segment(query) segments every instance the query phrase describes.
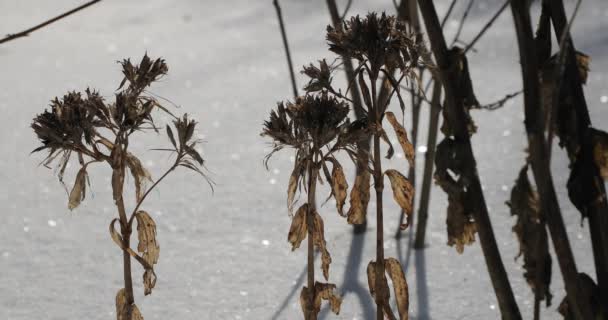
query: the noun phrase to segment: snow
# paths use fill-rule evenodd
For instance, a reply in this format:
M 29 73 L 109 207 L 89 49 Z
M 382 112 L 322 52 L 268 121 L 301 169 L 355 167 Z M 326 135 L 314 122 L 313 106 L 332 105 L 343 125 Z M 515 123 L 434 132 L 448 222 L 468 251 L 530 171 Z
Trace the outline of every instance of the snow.
M 290 223 L 286 207 L 286 188 L 295 157 L 288 150 L 277 153 L 270 162 L 271 173 L 265 170 L 262 159 L 272 149 L 268 140 L 259 136 L 262 124 L 277 101 L 290 98 L 292 93 L 272 1 L 227 0 L 223 1 L 108 0 L 26 37 L 0 46 L 0 109 L 6 111 L 0 125 L 0 143 L 5 151 L 0 162 L 0 202 L 4 219 L 0 227 L 0 320 L 114 318 L 114 298 L 122 283 L 122 254 L 108 234 L 108 225 L 115 215 L 106 167 L 92 166 L 90 172 L 93 193 L 72 213 L 67 208 L 67 194 L 52 171 L 39 165 L 43 154 L 29 154 L 38 144 L 29 126 L 32 118 L 47 107 L 50 99 L 67 91 L 95 87 L 110 101 L 122 75 L 116 62 L 128 56 L 137 61 L 146 50 L 152 57 L 163 56 L 169 64 L 169 75 L 149 91 L 171 100 L 165 104 L 179 113 L 187 112 L 200 122 L 198 137 L 205 140 L 203 155 L 217 185 L 213 194 L 201 177 L 179 169 L 153 192 L 142 209 L 154 212 L 161 252 L 156 271 L 159 280 L 153 294 L 144 298 L 139 266 L 134 267 L 136 302 L 146 319 L 302 319 L 298 293 L 305 281 L 305 248 L 292 252 L 286 239 Z M 431 196 L 427 250 L 408 251 L 409 230 L 399 242 L 389 237 L 398 227 L 399 212 L 389 192 L 385 194 L 386 255 L 397 257 L 404 263 L 410 287 L 412 319 L 497 319 L 500 315 L 478 243 L 466 248 L 462 256 L 446 245 L 445 219 L 446 197 L 435 185 Z M 531 318 L 534 298 L 522 275 L 522 260 L 514 261 L 520 246 L 511 230 L 514 220 L 504 202 L 524 160 L 527 143 L 523 126 L 522 96 L 497 111 L 472 111 L 479 132 L 473 138 L 473 146 L 502 257 L 524 318 Z M 371 218 L 366 235 L 353 235 L 345 221 L 335 213 L 335 206 L 329 203 L 319 209 L 325 220 L 327 245 L 333 259 L 329 277 L 345 297 L 340 316 L 330 315 L 324 306 L 321 319 L 370 319 L 375 314 L 365 275 L 366 264 L 374 257 L 375 220 Z M 481 104 L 494 101 L 521 89 L 519 60 L 510 11 L 506 11 L 468 57 L 474 86 Z M 605 77 L 608 72 L 608 42 L 604 41 L 601 19 L 585 18 L 608 12 L 608 2 L 600 0 L 584 1 L 573 29 L 576 48 L 592 57 L 591 74 L 586 89 L 593 125 L 606 131 L 608 120 Z M 330 19 L 323 1 L 282 1 L 295 67 L 333 55 L 327 51 L 323 32 Z M 556 146 L 552 164 L 558 195 L 579 270 L 595 277 L 587 225 L 580 226 L 580 215 L 569 201 L 565 187 L 569 163 L 563 151 Z M 79 4 L 76 0 L 37 1 L 31 0 L 3 0 L 0 32 L 4 34 L 23 29 Z M 168 146 L 168 138 L 152 136 L 131 145 L 156 179 L 170 164 L 171 158 L 148 149 Z M 469 40 L 503 2 L 492 0 L 473 10 L 463 31 L 463 40 Z M 364 14 L 369 10 L 393 10 L 391 0 L 354 1 L 351 14 Z M 542 311 L 545 319 L 557 319 L 556 307 L 565 292 L 555 263 L 553 280 L 554 306 Z M 426 145 L 428 110 L 422 108 L 419 145 Z M 405 167 L 405 159 L 396 157 L 386 163 L 388 167 Z M 446 27 L 448 38 L 457 31 L 452 18 Z M 446 11 L 449 1 L 436 1 L 440 14 Z M 453 12 L 456 20 L 463 14 L 461 5 Z M 329 190 L 322 187 L 318 198 L 323 200 Z M 76 172 L 66 175 L 66 182 L 71 185 Z M 299 86 L 306 80 L 298 73 Z M 571 13 L 573 1 L 565 1 Z M 423 160 L 419 157 L 419 177 Z

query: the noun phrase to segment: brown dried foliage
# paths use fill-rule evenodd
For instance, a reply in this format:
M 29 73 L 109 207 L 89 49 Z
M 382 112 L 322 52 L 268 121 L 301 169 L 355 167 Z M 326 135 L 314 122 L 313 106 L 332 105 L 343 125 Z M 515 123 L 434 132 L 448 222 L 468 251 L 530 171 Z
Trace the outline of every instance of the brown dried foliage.
M 68 209 L 73 210 L 84 200 L 88 181 L 87 167 L 94 163 L 105 163 L 112 168 L 112 180 L 113 199 L 120 215 L 109 224 L 111 239 L 123 250 L 125 257 L 125 287 L 119 291 L 116 298 L 118 319 L 143 319 L 134 302 L 129 255 L 139 262 L 145 269 L 143 276 L 144 294 L 149 295 L 156 284 L 156 275 L 153 268 L 159 257 L 159 248 L 156 238 L 156 223 L 144 210 L 138 210 L 151 190 L 173 170 L 181 166 L 201 174 L 212 185 L 202 171 L 204 160 L 196 149 L 199 141 L 193 138 L 196 122 L 185 115 L 177 118 L 144 90 L 167 73 L 168 68 L 163 59 L 152 60 L 145 54 L 139 64 L 135 65 L 127 58 L 121 62 L 123 78 L 115 95 L 115 102 L 109 103 L 96 91 L 86 89 L 84 93 L 70 92 L 60 99 L 56 98 L 51 101 L 51 108 L 36 116 L 31 126 L 42 144 L 32 152 L 47 150 L 48 154 L 42 163 L 47 166 L 57 161 L 59 180 L 63 183 L 64 174 L 71 157 L 76 156 L 80 165 L 74 184 L 69 196 Z M 174 152 L 176 156 L 175 163 L 155 182 L 138 157 L 128 151 L 131 136 L 134 132 L 159 131 L 154 122 L 154 113 L 157 109 L 174 118 L 173 124 L 177 133 L 177 140 L 171 127 L 167 125 L 166 132 L 172 147 L 158 150 Z M 136 197 L 133 212 L 127 216 L 123 195 L 127 167 L 132 175 Z M 136 219 L 139 242 L 136 252 L 129 247 L 132 225 Z M 117 221 L 120 226 L 120 231 L 115 230 Z M 153 182 L 152 187 L 146 185 Z

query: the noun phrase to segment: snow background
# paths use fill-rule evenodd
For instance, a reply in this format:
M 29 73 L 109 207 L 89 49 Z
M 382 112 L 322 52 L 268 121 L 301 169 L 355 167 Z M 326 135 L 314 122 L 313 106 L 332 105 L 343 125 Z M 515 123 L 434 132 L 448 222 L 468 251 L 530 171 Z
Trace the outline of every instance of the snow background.
M 0 159 L 0 202 L 3 220 L 0 226 L 0 319 L 106 319 L 115 317 L 114 296 L 122 285 L 122 254 L 110 239 L 107 226 L 115 214 L 112 204 L 108 169 L 100 166 L 91 169 L 92 192 L 75 212 L 67 210 L 67 197 L 52 171 L 38 165 L 44 154 L 28 154 L 39 144 L 28 124 L 35 115 L 43 111 L 52 97 L 91 86 L 98 89 L 110 100 L 121 78 L 118 60 L 129 57 L 138 62 L 145 50 L 153 57 L 164 56 L 170 67 L 169 75 L 151 89 L 200 121 L 198 136 L 206 141 L 202 149 L 217 186 L 214 195 L 200 177 L 182 169 L 167 179 L 143 206 L 157 222 L 161 254 L 156 270 L 159 279 L 152 295 L 144 298 L 139 266 L 134 271 L 136 302 L 146 319 L 302 319 L 298 298 L 305 265 L 305 249 L 291 252 L 286 237 L 290 223 L 285 204 L 287 183 L 292 164 L 289 152 L 282 152 L 272 159 L 269 172 L 263 168 L 262 159 L 270 149 L 267 140 L 259 136 L 261 124 L 277 101 L 292 97 L 275 11 L 270 1 L 227 0 L 223 1 L 107 0 L 24 38 L 0 45 L 0 111 L 0 144 L 5 152 Z M 406 263 L 412 319 L 498 319 L 499 313 L 479 245 L 468 246 L 462 256 L 446 244 L 445 219 L 446 197 L 436 186 L 432 192 L 426 251 L 413 251 Z M 511 228 L 514 223 L 505 202 L 525 156 L 526 143 L 521 99 L 516 99 L 498 111 L 472 113 L 479 128 L 472 141 L 501 253 L 524 318 L 532 316 L 533 296 L 522 276 L 522 260 L 514 261 L 519 247 Z M 327 319 L 370 319 L 374 309 L 366 286 L 365 267 L 374 256 L 375 219 L 371 219 L 367 234 L 353 238 L 350 227 L 336 213 L 332 201 L 320 209 L 325 221 L 327 242 L 333 259 L 329 277 L 345 296 L 341 314 Z M 492 102 L 522 87 L 511 14 L 508 8 L 468 57 L 476 93 L 482 103 Z M 590 78 L 585 89 L 594 125 L 606 131 L 608 116 L 608 2 L 599 0 L 584 1 L 572 31 L 577 49 L 592 57 Z M 282 5 L 295 67 L 326 57 L 335 58 L 326 48 L 323 31 L 330 20 L 324 1 L 283 0 Z M 565 188 L 568 171 L 564 152 L 556 147 L 552 164 L 560 201 L 579 270 L 595 277 L 587 225 L 569 202 Z M 0 34 L 19 31 L 82 3 L 75 0 L 38 1 L 30 0 L 1 0 Z M 170 163 L 168 156 L 147 149 L 168 145 L 166 137 L 151 135 L 133 146 L 156 178 Z M 503 1 L 477 1 L 463 31 L 463 40 L 469 40 L 493 14 Z M 386 256 L 398 256 L 398 243 L 390 236 L 397 226 L 398 210 L 389 191 L 385 195 Z M 564 294 L 559 270 L 554 262 L 552 290 L 555 305 L 543 311 L 546 319 L 558 319 L 556 309 Z M 350 14 L 385 10 L 393 12 L 391 0 L 354 1 Z M 465 2 L 459 4 L 446 27 L 447 37 L 455 33 Z M 421 113 L 420 146 L 425 144 L 428 112 Z M 405 159 L 393 159 L 384 166 L 405 169 Z M 440 17 L 446 11 L 449 0 L 437 0 Z M 419 177 L 421 177 L 423 153 L 418 153 Z M 407 238 L 403 238 L 400 253 L 405 257 Z M 65 179 L 71 185 L 75 171 Z M 569 13 L 575 2 L 567 0 Z M 299 75 L 298 84 L 303 86 L 305 79 Z M 342 9 L 346 0 L 337 1 Z

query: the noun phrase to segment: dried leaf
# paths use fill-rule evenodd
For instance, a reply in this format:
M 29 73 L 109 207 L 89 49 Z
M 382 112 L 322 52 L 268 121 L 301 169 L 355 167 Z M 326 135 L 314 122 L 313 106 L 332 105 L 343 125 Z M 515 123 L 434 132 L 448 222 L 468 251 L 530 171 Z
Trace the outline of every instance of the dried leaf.
M 398 170 L 390 169 L 385 171 L 385 173 L 389 178 L 393 192 L 394 199 L 408 216 L 407 222 L 409 220 L 409 215 L 412 214 L 413 208 L 414 188 L 407 178 L 397 171 Z M 407 226 L 407 225 L 400 227 L 404 230 Z
M 316 282 L 315 285 L 315 310 L 320 310 L 321 300 L 325 300 L 329 302 L 332 312 L 337 315 L 339 314 L 342 301 L 342 298 L 333 292 L 336 288 L 335 284 L 326 283 L 322 283 Z
M 324 278 L 327 280 L 329 276 L 329 267 L 332 261 L 331 257 L 327 249 L 326 242 L 324 236 L 324 224 L 322 219 L 320 215 L 315 210 L 314 215 L 314 222 L 313 237 L 314 245 L 321 251 L 322 257 L 322 263 L 321 267 L 323 272 Z
M 518 178 L 515 185 L 512 190 L 510 199 L 507 203 L 511 210 L 511 215 L 517 216 L 517 221 L 512 230 L 516 233 L 520 246 L 519 256 L 524 255 L 524 277 L 534 293 L 538 287 L 542 293 L 541 300 L 546 298 L 547 306 L 551 306 L 551 301 L 552 295 L 549 289 L 551 280 L 552 264 L 551 256 L 548 251 L 548 240 L 544 222 L 542 222 L 542 214 L 540 208 L 540 202 L 538 194 L 532 187 L 527 175 L 528 165 L 525 165 L 520 171 Z
M 289 180 L 287 193 L 288 193 L 287 203 L 289 215 L 291 216 L 293 212 L 293 209 L 295 202 L 294 200 L 298 185 L 301 173 L 301 165 L 298 161 L 296 163 L 293 170 Z
M 75 181 L 74 185 L 70 193 L 69 198 L 68 209 L 72 210 L 78 206 L 85 197 L 86 189 L 86 184 L 87 176 L 86 167 L 82 167 L 78 172 Z
M 395 297 L 401 320 L 408 320 L 409 294 L 408 285 L 403 271 L 399 261 L 394 258 L 386 258 L 385 261 L 385 265 L 386 271 L 391 279 L 394 289 Z
M 123 288 L 118 291 L 116 298 L 116 308 L 117 320 L 144 320 L 144 319 L 139 310 L 135 304 L 129 305 L 126 298 L 126 292 L 124 288 Z
M 142 198 L 146 190 L 146 182 L 152 182 L 151 176 L 148 170 L 144 167 L 139 159 L 133 155 L 129 153 L 126 158 L 127 164 L 133 177 L 136 191 L 136 201 L 140 201 Z
M 146 269 L 143 275 L 144 291 L 144 295 L 148 295 L 152 293 L 152 289 L 155 287 L 157 277 L 153 269 Z
M 576 51 L 576 59 L 579 72 L 580 79 L 583 84 L 586 84 L 588 78 L 588 74 L 590 69 L 589 67 L 591 59 L 589 56 L 581 52 Z
M 349 224 L 358 225 L 364 224 L 366 220 L 366 214 L 368 205 L 370 198 L 370 173 L 366 170 L 361 170 L 357 176 L 350 194 L 350 207 L 347 216 L 347 221 Z
M 367 268 L 368 284 L 370 293 L 376 302 L 381 304 L 384 314 L 391 320 L 396 319 L 390 308 L 389 301 L 390 297 L 390 293 L 386 276 L 382 273 L 382 279 L 379 281 L 382 281 L 381 288 L 382 291 L 378 294 L 376 291 L 377 281 L 376 268 L 378 267 L 376 261 L 370 261 Z
M 331 179 L 333 193 L 336 200 L 337 209 L 340 215 L 343 215 L 343 208 L 347 195 L 348 185 L 342 167 L 336 160 L 333 164 L 332 175 L 332 181 Z
M 593 140 L 594 144 L 593 149 L 593 155 L 594 161 L 596 165 L 600 172 L 600 174 L 604 180 L 608 180 L 608 135 L 606 132 L 594 129 L 592 132 Z
M 461 198 L 465 196 L 461 192 L 460 196 L 455 197 L 451 195 L 448 195 L 448 212 L 446 221 L 448 234 L 448 246 L 455 246 L 458 253 L 462 255 L 465 245 L 471 245 L 475 240 L 475 233 L 477 232 L 476 225 L 469 212 L 467 213 L 463 204 L 464 200 Z
M 411 168 L 414 166 L 415 154 L 414 148 L 412 143 L 408 140 L 407 133 L 405 129 L 398 121 L 395 116 L 392 112 L 386 112 L 385 115 L 387 119 L 392 126 L 395 132 L 399 142 L 403 150 L 404 154 L 407 159 Z
M 302 241 L 306 238 L 307 234 L 307 227 L 306 218 L 308 210 L 308 204 L 303 204 L 297 211 L 295 215 L 292 219 L 292 221 L 288 235 L 288 240 L 292 246 L 292 251 L 299 247 Z
M 141 210 L 136 213 L 138 237 L 139 242 L 137 248 L 138 252 L 143 253 L 143 258 L 148 264 L 153 265 L 157 263 L 159 256 L 159 247 L 156 240 L 156 225 L 154 221 L 147 212 Z
M 167 136 L 169 137 L 170 141 L 176 150 L 177 150 L 177 144 L 173 134 L 172 130 L 168 124 L 166 127 Z

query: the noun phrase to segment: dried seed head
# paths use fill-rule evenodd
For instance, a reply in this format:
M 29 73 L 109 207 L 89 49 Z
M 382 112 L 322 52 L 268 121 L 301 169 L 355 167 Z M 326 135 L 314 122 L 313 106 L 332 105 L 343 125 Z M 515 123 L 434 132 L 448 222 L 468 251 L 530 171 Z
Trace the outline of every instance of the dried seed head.
M 329 44 L 330 50 L 346 58 L 353 58 L 362 62 L 368 60 L 371 66 L 373 76 L 377 76 L 377 73 L 383 65 L 390 69 L 395 68 L 406 70 L 418 65 L 420 57 L 426 54 L 420 36 L 406 32 L 406 25 L 393 16 L 387 16 L 384 12 L 380 16 L 372 12 L 362 19 L 358 15 L 343 23 L 342 28 L 327 27 L 327 40 Z

